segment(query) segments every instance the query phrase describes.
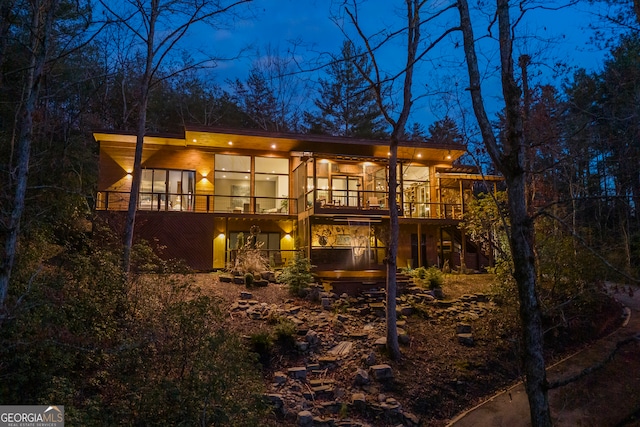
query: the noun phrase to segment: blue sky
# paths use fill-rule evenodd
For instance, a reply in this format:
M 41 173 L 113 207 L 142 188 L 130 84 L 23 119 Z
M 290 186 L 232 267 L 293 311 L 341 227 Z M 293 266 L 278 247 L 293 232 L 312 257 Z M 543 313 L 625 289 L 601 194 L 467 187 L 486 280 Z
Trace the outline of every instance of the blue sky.
M 255 0 L 252 4 L 257 16 L 238 22 L 233 29 L 210 32 L 199 39 L 203 44 L 230 55 L 249 45 L 264 50 L 267 45 L 285 55 L 294 51 L 299 62 L 316 59 L 323 52 L 337 53 L 344 38 L 339 28 L 330 18 L 331 13 L 339 10 L 340 0 Z M 593 33 L 589 26 L 596 18 L 588 2 L 579 2 L 577 6 L 555 11 L 538 9 L 528 13 L 518 27 L 521 38 L 517 40 L 517 47 L 534 58 L 535 66 L 530 72 L 536 82 L 559 84 L 563 78 L 570 77 L 577 66 L 596 71 L 601 67 L 604 53 L 589 41 Z M 412 119 L 427 124 L 457 109 L 468 95 L 464 90 L 467 79 L 462 60 L 462 49 L 454 46 L 460 35 L 453 35 L 429 56 L 429 60 L 420 66 L 414 93 L 429 94 L 416 102 Z M 401 25 L 403 1 L 370 0 L 364 2 L 359 16 L 369 34 L 383 29 Z M 485 59 L 486 82 L 484 88 L 485 94 L 499 110 L 499 86 L 493 65 L 498 56 L 495 42 L 485 37 L 480 45 L 483 50 L 479 56 Z M 219 84 L 228 78 L 245 78 L 254 58 L 248 54 L 242 59 L 221 62 L 213 74 Z M 402 68 L 404 51 L 401 46 L 396 45 L 387 49 L 379 59 L 382 68 L 390 74 Z M 486 33 L 490 13 L 475 11 L 477 19 L 476 37 Z M 452 22 L 457 22 L 458 15 L 454 9 L 446 18 L 430 30 L 435 34 Z M 567 68 L 554 69 L 547 64 L 566 63 Z M 549 6 L 556 3 L 539 1 L 539 5 Z M 433 0 L 433 4 L 444 4 L 443 0 Z M 428 30 L 422 33 L 428 38 Z

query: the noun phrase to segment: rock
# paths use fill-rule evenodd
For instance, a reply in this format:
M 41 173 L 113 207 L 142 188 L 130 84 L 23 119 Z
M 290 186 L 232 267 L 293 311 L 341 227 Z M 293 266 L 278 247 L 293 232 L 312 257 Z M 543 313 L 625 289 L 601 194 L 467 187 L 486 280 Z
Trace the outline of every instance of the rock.
M 440 288 L 436 288 L 432 290 L 432 291 L 433 296 L 437 299 L 440 300 L 444 298 L 444 294 L 442 289 Z
M 382 349 L 386 348 L 386 346 L 387 342 L 386 337 L 381 337 L 377 339 L 376 340 L 374 343 L 374 347 L 378 349 Z
M 301 308 L 300 306 L 296 306 L 288 308 L 285 310 L 287 314 L 295 315 L 298 314 Z
M 337 320 L 341 322 L 345 322 L 351 319 L 350 318 L 350 317 L 344 314 L 338 314 L 336 318 L 337 318 Z
M 456 333 L 459 334 L 470 334 L 472 330 L 472 328 L 470 324 L 464 323 L 459 323 L 456 327 Z
M 311 371 L 311 372 L 320 370 L 320 364 L 318 363 L 310 363 L 309 365 L 308 363 L 306 367 L 308 372 Z
M 368 333 L 364 332 L 353 332 L 349 334 L 349 336 L 350 338 L 358 340 L 363 340 L 367 338 L 368 338 Z
M 407 427 L 416 427 L 420 425 L 420 419 L 415 415 L 409 412 L 404 411 L 406 412 L 403 412 L 404 422 L 403 424 Z
M 322 356 L 318 358 L 318 363 L 322 366 L 332 365 L 336 363 L 337 361 L 337 357 L 335 356 Z
M 241 291 L 240 294 L 240 298 L 244 300 L 252 300 L 253 298 L 253 294 L 250 292 L 245 291 Z
M 474 294 L 478 302 L 488 302 L 489 300 L 489 299 L 488 295 L 481 293 L 478 293 Z
M 306 367 L 296 367 L 292 368 L 289 368 L 288 371 L 289 376 L 290 376 L 295 379 L 299 379 L 305 381 L 306 379 L 306 374 L 307 372 Z
M 410 338 L 406 331 L 402 329 L 398 328 L 397 330 L 398 336 L 398 340 L 400 344 L 407 345 L 410 343 Z
M 337 357 L 344 356 L 348 355 L 350 352 L 353 346 L 353 342 L 347 341 L 341 341 L 340 343 L 329 350 L 329 354 Z
M 366 370 L 359 368 L 358 368 L 355 375 L 354 381 L 355 385 L 359 386 L 367 384 L 370 382 L 369 374 Z
M 321 404 L 323 412 L 332 414 L 336 414 L 339 412 L 342 405 L 340 402 L 334 401 L 329 401 L 325 402 L 321 402 Z
M 318 345 L 319 343 L 319 338 L 318 333 L 313 330 L 310 330 L 306 333 L 305 338 L 306 342 L 308 343 L 310 347 L 314 347 Z
M 439 308 L 448 308 L 453 306 L 455 302 L 451 300 L 438 300 L 433 303 Z
M 266 401 L 270 404 L 275 408 L 277 409 L 281 409 L 284 405 L 283 396 L 280 394 L 270 393 L 272 394 L 265 394 L 264 396 Z
M 264 279 L 259 279 L 261 280 L 255 280 L 252 284 L 256 287 L 267 287 L 269 283 L 269 281 Z
M 355 410 L 362 411 L 366 410 L 366 397 L 364 393 L 354 393 L 351 398 L 351 402 Z
M 258 320 L 262 319 L 262 315 L 259 309 L 253 308 L 253 307 L 249 309 L 248 309 L 246 313 L 248 317 L 252 319 L 253 320 Z
M 297 415 L 297 422 L 298 426 L 303 427 L 309 427 L 313 425 L 313 415 L 310 411 L 304 410 L 305 411 L 300 411 Z
M 393 378 L 393 372 L 390 366 L 386 364 L 381 364 L 379 365 L 374 365 L 370 367 L 372 374 L 373 378 L 379 381 L 385 381 Z
M 377 358 L 375 353 L 371 351 L 368 355 L 364 355 L 362 356 L 362 360 L 366 366 L 371 366 L 376 364 L 377 362 Z M 386 341 L 385 339 L 385 343 L 386 345 Z
M 321 302 L 322 308 L 326 310 L 330 310 L 332 306 L 333 302 L 332 299 L 328 298 L 321 298 Z
M 286 374 L 280 371 L 278 371 L 274 373 L 274 381 L 275 383 L 280 385 L 285 383 L 287 378 Z
M 369 307 L 372 313 L 376 315 L 378 317 L 385 317 L 386 315 L 386 311 L 385 304 L 381 302 L 377 302 L 375 303 L 371 303 L 370 302 Z
M 469 333 L 459 333 L 461 334 L 457 334 L 458 340 L 460 343 L 466 346 L 472 346 L 474 345 L 474 341 L 473 334 Z
M 403 316 L 411 316 L 409 315 L 413 314 L 413 308 L 410 306 L 402 305 L 404 306 L 399 306 L 397 309 L 397 313 Z
M 295 345 L 296 350 L 303 353 L 308 351 L 310 346 L 308 342 L 304 341 L 297 341 L 296 340 Z

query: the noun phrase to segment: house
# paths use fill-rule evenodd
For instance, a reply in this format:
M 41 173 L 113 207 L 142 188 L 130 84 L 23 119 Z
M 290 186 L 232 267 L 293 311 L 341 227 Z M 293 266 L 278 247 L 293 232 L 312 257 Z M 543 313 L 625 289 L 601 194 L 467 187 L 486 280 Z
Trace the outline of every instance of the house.
M 239 234 L 259 229 L 258 239 L 273 266 L 280 267 L 292 258 L 296 244 L 307 253 L 320 276 L 382 276 L 385 271 L 386 232 L 389 223 L 388 182 L 388 142 L 316 135 L 305 135 L 198 127 L 186 127 L 183 135 L 147 135 L 144 140 L 142 160 L 142 177 L 136 221 L 136 235 L 150 240 L 155 239 L 164 247 L 166 256 L 181 258 L 196 270 L 222 269 L 233 259 Z M 458 228 L 468 198 L 472 196 L 473 185 L 482 179 L 472 168 L 454 167 L 453 162 L 465 153 L 465 146 L 458 144 L 439 144 L 404 141 L 398 147 L 398 197 L 400 234 L 397 263 L 399 267 L 442 266 L 446 261 L 452 268 L 460 264 L 462 255 L 468 268 L 480 269 L 490 261 L 469 242 Z M 136 138 L 134 134 L 108 131 L 93 133 L 100 147 L 100 166 L 96 209 L 103 215 L 124 215 L 128 206 Z M 499 177 L 485 177 L 494 183 Z

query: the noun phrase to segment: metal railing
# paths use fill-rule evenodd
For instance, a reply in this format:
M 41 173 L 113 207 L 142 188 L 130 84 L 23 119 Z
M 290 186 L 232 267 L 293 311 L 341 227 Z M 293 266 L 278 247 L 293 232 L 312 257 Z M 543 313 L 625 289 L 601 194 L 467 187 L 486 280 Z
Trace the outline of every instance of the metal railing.
M 253 214 L 265 214 L 288 215 L 295 214 L 295 204 L 291 199 L 279 197 L 251 197 L 191 194 L 185 193 L 140 193 L 138 205 L 138 211 L 161 211 L 184 212 Z M 97 194 L 96 210 L 118 210 L 123 211 L 128 209 L 130 192 L 102 191 Z
M 265 215 L 297 215 L 298 211 L 313 210 L 316 214 L 326 210 L 336 209 L 378 214 L 382 211 L 388 210 L 388 196 L 387 192 L 356 190 L 313 190 L 298 200 L 279 197 L 212 195 L 169 193 L 140 193 L 138 209 L 144 211 L 190 212 Z M 401 202 L 398 197 L 399 215 L 404 218 L 449 219 L 461 219 L 463 212 L 461 204 L 453 203 L 421 202 Z M 96 210 L 114 210 L 127 211 L 129 201 L 129 192 L 103 191 L 97 194 Z

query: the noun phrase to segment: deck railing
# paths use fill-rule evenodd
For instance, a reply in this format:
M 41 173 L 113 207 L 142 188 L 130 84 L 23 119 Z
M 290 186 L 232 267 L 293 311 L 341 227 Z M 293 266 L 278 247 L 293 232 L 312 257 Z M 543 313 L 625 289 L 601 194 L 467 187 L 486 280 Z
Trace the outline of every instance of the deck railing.
M 276 197 L 221 196 L 179 193 L 141 193 L 138 204 L 138 211 L 160 211 L 183 212 L 253 214 L 273 214 L 286 215 L 295 214 L 295 203 L 288 198 Z M 102 191 L 97 194 L 96 210 L 127 210 L 130 192 Z
M 313 190 L 298 200 L 279 197 L 272 197 L 186 194 L 182 193 L 140 193 L 138 210 L 145 211 L 190 212 L 232 214 L 275 215 L 296 215 L 300 211 L 311 211 L 315 214 L 336 212 L 383 215 L 388 214 L 388 193 L 378 191 L 344 190 Z M 420 202 L 401 202 L 399 197 L 398 202 L 400 218 L 450 219 L 462 219 L 462 205 L 454 203 Z M 117 210 L 124 211 L 128 209 L 129 192 L 103 191 L 97 194 L 96 210 Z

